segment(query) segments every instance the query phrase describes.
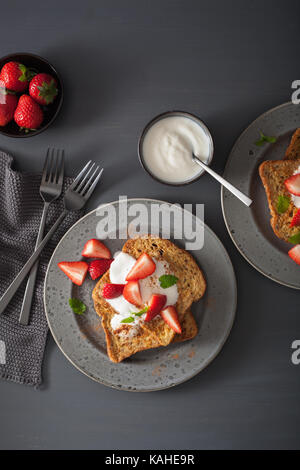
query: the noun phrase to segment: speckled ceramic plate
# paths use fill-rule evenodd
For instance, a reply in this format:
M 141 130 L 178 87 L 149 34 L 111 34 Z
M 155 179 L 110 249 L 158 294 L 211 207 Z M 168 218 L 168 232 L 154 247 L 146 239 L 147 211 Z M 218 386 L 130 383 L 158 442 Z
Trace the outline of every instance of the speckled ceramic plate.
M 242 204 L 223 187 L 221 191 L 223 214 L 228 231 L 235 245 L 248 262 L 260 272 L 274 281 L 292 288 L 300 289 L 300 267 L 290 259 L 287 253 L 291 245 L 278 239 L 275 235 L 270 224 L 270 215 L 264 189 L 258 173 L 258 167 L 263 160 L 274 160 L 283 158 L 291 137 L 296 128 L 300 126 L 300 105 L 295 105 L 289 102 L 272 109 L 261 115 L 243 132 L 234 145 L 227 162 L 223 176 L 252 198 L 253 203 L 249 209 Z M 273 144 L 266 144 L 260 148 L 254 143 L 259 139 L 260 131 L 269 136 L 277 136 L 277 141 Z
M 107 358 L 105 339 L 100 320 L 95 313 L 91 296 L 95 282 L 87 278 L 81 287 L 74 286 L 56 265 L 60 260 L 81 260 L 81 251 L 86 240 L 99 237 L 99 215 L 96 210 L 86 215 L 69 230 L 58 245 L 51 259 L 46 276 L 44 298 L 47 318 L 53 337 L 64 354 L 79 370 L 98 382 L 119 389 L 131 391 L 153 391 L 172 387 L 189 379 L 198 373 L 212 361 L 221 349 L 231 330 L 236 310 L 236 281 L 232 265 L 225 248 L 213 232 L 206 225 L 204 231 L 204 246 L 201 250 L 191 252 L 203 270 L 207 281 L 207 290 L 204 297 L 194 305 L 192 310 L 199 326 L 199 333 L 193 340 L 168 346 L 141 352 L 118 364 L 113 363 Z M 83 316 L 73 314 L 68 304 L 69 297 L 78 297 L 89 307 Z M 113 253 L 121 249 L 125 240 L 109 239 L 104 241 Z M 145 199 L 130 199 L 128 203 L 128 210 L 133 203 L 142 202 L 149 209 L 152 204 L 159 202 Z M 120 202 L 109 203 L 119 214 Z M 184 247 L 185 240 L 183 239 L 177 244 Z M 171 235 L 174 230 L 171 224 Z

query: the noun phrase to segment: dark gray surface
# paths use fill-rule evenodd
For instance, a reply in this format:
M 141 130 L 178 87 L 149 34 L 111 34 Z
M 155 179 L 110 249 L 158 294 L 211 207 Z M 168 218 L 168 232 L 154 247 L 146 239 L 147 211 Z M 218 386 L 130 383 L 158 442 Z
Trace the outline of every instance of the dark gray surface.
M 23 3 L 14 0 L 1 9 L 1 55 L 22 50 L 38 53 L 52 61 L 63 77 L 66 95 L 62 111 L 53 127 L 33 139 L 15 140 L 0 136 L 0 147 L 14 154 L 21 170 L 40 170 L 47 145 L 64 147 L 68 157 L 67 174 L 75 172 L 86 158 L 95 158 L 105 166 L 105 179 L 92 205 L 117 199 L 120 193 L 133 197 L 151 197 L 177 202 L 205 202 L 205 221 L 223 241 L 235 267 L 238 283 L 238 311 L 234 328 L 221 354 L 205 371 L 187 383 L 166 391 L 144 394 L 134 394 L 112 390 L 89 380 L 72 366 L 49 338 L 44 365 L 45 388 L 41 391 L 2 381 L 0 385 L 0 447 L 34 449 L 57 448 L 277 448 L 299 448 L 300 414 L 299 400 L 300 366 L 293 366 L 290 359 L 292 340 L 300 338 L 299 292 L 277 285 L 254 270 L 239 254 L 229 238 L 222 218 L 219 185 L 206 176 L 189 187 L 171 188 L 152 181 L 140 168 L 136 153 L 137 138 L 145 123 L 156 114 L 171 109 L 183 109 L 199 115 L 211 130 L 215 144 L 214 170 L 222 172 L 231 146 L 241 131 L 264 110 L 291 99 L 291 81 L 299 78 L 299 21 L 300 7 L 298 1 L 145 1 L 53 1 L 49 5 L 36 0 Z

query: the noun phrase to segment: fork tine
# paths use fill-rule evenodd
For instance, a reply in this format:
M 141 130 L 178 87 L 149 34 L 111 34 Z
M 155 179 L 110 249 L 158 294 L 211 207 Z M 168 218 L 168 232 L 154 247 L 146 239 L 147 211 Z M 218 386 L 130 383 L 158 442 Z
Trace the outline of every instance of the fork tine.
M 98 165 L 88 180 L 85 184 L 84 187 L 78 192 L 82 195 L 84 195 L 87 191 L 92 182 L 93 182 L 95 175 L 99 169 L 99 167 Z
M 81 178 L 85 173 L 85 172 L 91 163 L 91 159 L 84 167 L 77 176 L 73 182 L 68 189 L 70 190 L 74 190 L 74 189 L 77 185 Z
M 49 172 L 47 180 L 50 183 L 55 182 L 55 165 L 56 167 L 55 160 L 56 160 L 55 155 L 55 149 L 53 148 L 50 149 L 51 154 L 51 158 L 50 163 Z
M 96 177 L 95 179 L 84 196 L 83 196 L 86 201 L 89 199 L 93 192 L 103 172 L 103 168 L 102 168 L 99 173 Z
M 64 150 L 61 150 L 61 154 L 60 163 L 58 171 L 58 178 L 57 182 L 61 187 L 63 183 L 64 173 Z
M 59 165 L 60 157 L 60 150 L 58 149 L 54 149 L 54 158 L 53 175 L 53 183 L 57 184 L 58 174 Z
M 90 167 L 82 180 L 76 189 L 76 190 L 78 193 L 82 191 L 81 190 L 84 184 L 87 179 L 87 178 L 91 172 L 91 171 L 95 165 L 94 161 Z
M 41 184 L 44 184 L 46 182 L 47 178 L 48 171 L 50 158 L 50 149 L 48 148 L 47 150 L 46 157 L 43 170 Z

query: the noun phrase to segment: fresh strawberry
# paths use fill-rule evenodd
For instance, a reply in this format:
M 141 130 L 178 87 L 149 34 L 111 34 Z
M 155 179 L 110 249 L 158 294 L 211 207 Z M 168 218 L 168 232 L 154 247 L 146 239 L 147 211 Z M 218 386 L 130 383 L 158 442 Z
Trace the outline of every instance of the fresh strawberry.
M 300 224 L 300 209 L 298 209 L 295 215 L 294 215 L 290 224 L 290 227 L 299 226 Z
M 18 103 L 18 99 L 15 95 L 8 92 L 4 89 L 0 89 L 0 126 L 4 126 L 7 124 L 13 119 L 14 113 Z
M 123 294 L 124 285 L 122 284 L 115 284 L 107 283 L 103 286 L 102 291 L 102 296 L 107 299 L 110 299 L 118 297 Z
M 29 93 L 32 98 L 37 102 L 42 105 L 47 105 L 53 102 L 58 93 L 57 85 L 57 81 L 51 75 L 44 73 L 39 73 L 30 81 L 29 88 Z
M 294 246 L 288 253 L 292 260 L 293 259 L 299 266 L 300 264 L 300 244 Z
M 39 105 L 28 95 L 22 95 L 19 100 L 18 105 L 15 111 L 14 115 L 14 119 L 17 125 L 24 129 L 35 130 L 39 128 L 43 120 L 43 113 Z
M 88 270 L 92 279 L 94 280 L 98 278 L 102 275 L 109 269 L 110 265 L 113 261 L 113 259 L 98 259 L 93 261 L 89 264 L 89 268 Z
M 109 249 L 99 240 L 95 239 L 91 239 L 86 242 L 86 243 L 81 254 L 85 257 L 94 258 L 101 258 L 110 259 L 111 257 L 111 253 Z
M 167 306 L 160 314 L 163 319 L 176 333 L 180 334 L 182 331 L 179 321 L 177 312 L 174 306 Z
M 70 278 L 72 282 L 80 286 L 83 282 L 87 274 L 88 270 L 88 265 L 86 262 L 82 261 L 74 262 L 62 262 L 58 263 L 58 267 Z
M 286 180 L 285 181 L 284 183 L 288 191 L 292 194 L 296 196 L 300 196 L 300 173 L 296 173 L 298 174 L 293 175 Z
M 137 280 L 146 278 L 154 272 L 156 268 L 156 265 L 152 259 L 147 253 L 143 253 L 137 260 L 136 262 L 128 274 L 126 278 L 127 281 Z
M 132 304 L 139 307 L 142 305 L 142 300 L 140 292 L 139 283 L 138 281 L 129 281 L 125 286 L 123 291 L 123 295 L 126 300 Z
M 152 295 L 149 302 L 148 303 L 148 308 L 149 306 L 145 319 L 145 321 L 151 321 L 155 316 L 159 314 L 165 305 L 167 299 L 166 295 L 160 294 L 152 294 Z
M 0 84 L 9 90 L 19 92 L 25 91 L 28 86 L 29 82 L 33 75 L 33 74 L 27 67 L 22 64 L 17 62 L 12 61 L 5 64 L 1 70 L 0 77 Z

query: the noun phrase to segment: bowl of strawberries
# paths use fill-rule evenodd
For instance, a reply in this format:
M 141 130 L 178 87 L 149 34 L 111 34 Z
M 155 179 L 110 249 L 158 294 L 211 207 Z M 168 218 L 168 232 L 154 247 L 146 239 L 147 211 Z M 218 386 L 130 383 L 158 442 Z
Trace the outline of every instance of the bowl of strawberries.
M 45 59 L 36 55 L 28 53 L 16 53 L 0 58 L 0 133 L 10 137 L 30 137 L 38 134 L 46 129 L 54 121 L 60 110 L 63 99 L 63 89 L 62 82 L 55 68 Z

